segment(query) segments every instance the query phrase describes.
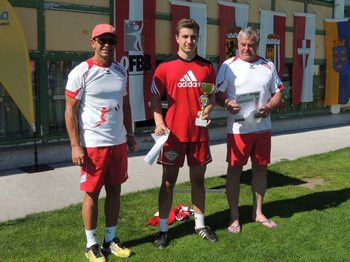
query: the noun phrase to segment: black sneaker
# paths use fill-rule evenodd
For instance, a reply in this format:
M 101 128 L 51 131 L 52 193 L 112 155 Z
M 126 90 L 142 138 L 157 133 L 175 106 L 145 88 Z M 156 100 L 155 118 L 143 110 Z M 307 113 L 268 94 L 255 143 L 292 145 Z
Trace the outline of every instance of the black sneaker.
M 153 242 L 153 245 L 156 247 L 161 249 L 167 247 L 169 243 L 168 234 L 167 230 L 166 232 L 158 231 L 156 234 L 155 238 Z
M 205 227 L 197 229 L 195 229 L 195 232 L 204 239 L 205 239 L 211 242 L 215 242 L 217 241 L 217 237 L 215 233 L 210 227 L 206 226 Z

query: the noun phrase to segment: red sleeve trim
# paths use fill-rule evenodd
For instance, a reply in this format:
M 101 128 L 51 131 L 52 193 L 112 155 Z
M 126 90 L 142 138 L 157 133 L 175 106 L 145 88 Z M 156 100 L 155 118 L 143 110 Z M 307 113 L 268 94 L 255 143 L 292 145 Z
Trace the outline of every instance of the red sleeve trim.
M 65 91 L 65 95 L 68 97 L 75 99 L 76 99 L 76 98 L 79 93 L 81 89 L 81 88 L 79 89 L 75 92 L 67 90 Z
M 282 83 L 279 87 L 279 90 L 282 91 L 285 89 L 284 83 L 283 85 Z

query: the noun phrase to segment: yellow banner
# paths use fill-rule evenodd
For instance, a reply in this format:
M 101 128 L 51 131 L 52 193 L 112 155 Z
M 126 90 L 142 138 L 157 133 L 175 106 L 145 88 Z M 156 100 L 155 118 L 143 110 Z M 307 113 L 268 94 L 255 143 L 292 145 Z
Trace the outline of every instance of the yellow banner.
M 35 122 L 31 75 L 30 70 L 30 64 L 28 48 L 24 33 L 19 19 L 14 9 L 7 0 L 0 0 L 0 82 L 12 98 L 35 132 Z
M 350 98 L 350 48 L 349 37 L 348 18 L 341 19 L 325 19 L 325 36 L 326 58 L 326 80 L 325 101 L 325 105 L 347 104 Z
M 326 33 L 325 37 L 326 55 L 326 73 L 327 71 L 326 78 L 325 101 L 325 105 L 334 105 L 338 104 L 339 88 L 339 73 L 334 70 L 333 65 L 333 43 L 338 37 L 338 30 L 336 22 L 325 22 L 325 29 Z

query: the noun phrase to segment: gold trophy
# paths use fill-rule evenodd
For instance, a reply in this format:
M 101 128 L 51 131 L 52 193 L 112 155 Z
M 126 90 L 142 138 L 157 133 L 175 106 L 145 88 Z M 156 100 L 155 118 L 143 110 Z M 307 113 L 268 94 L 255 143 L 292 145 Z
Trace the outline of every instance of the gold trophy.
M 210 120 L 206 119 L 202 119 L 203 114 L 204 116 L 204 111 L 205 107 L 209 104 L 209 97 L 207 97 L 215 91 L 215 85 L 211 83 L 200 83 L 199 86 L 202 90 L 205 93 L 201 95 L 199 99 L 201 104 L 201 109 L 200 116 L 196 118 L 195 123 L 196 126 L 200 126 L 205 127 L 208 125 Z

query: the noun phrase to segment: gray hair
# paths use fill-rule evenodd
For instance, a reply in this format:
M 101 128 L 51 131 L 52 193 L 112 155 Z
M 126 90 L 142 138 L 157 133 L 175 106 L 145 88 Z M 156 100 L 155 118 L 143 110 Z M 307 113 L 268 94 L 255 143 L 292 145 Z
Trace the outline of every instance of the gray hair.
M 260 37 L 258 32 L 256 28 L 250 26 L 242 29 L 241 29 L 238 35 L 238 37 L 239 39 L 241 35 L 243 35 L 247 37 L 250 37 L 251 35 L 255 35 L 255 41 L 256 41 L 258 45 L 260 41 Z

